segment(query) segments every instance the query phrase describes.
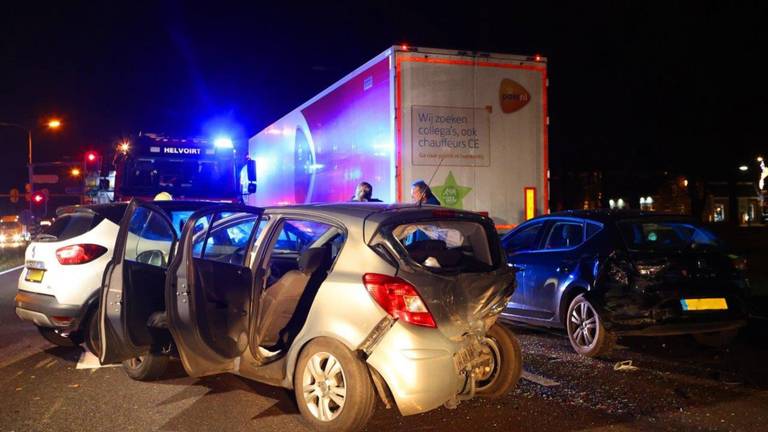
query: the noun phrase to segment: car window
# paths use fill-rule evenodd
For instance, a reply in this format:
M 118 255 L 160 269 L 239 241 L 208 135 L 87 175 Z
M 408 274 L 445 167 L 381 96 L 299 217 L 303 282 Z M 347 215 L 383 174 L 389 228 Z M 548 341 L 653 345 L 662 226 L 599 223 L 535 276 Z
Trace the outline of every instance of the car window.
M 131 216 L 126 241 L 124 256 L 124 260 L 165 268 L 168 263 L 174 239 L 173 229 L 161 215 L 143 207 L 138 207 Z
M 537 247 L 537 240 L 543 226 L 543 223 L 536 223 L 522 228 L 518 231 L 510 235 L 507 239 L 506 250 L 508 254 L 530 250 L 535 250 Z
M 551 229 L 547 238 L 545 245 L 545 249 L 564 249 L 576 247 L 582 243 L 584 239 L 584 229 L 583 224 L 575 222 L 556 222 Z
M 229 216 L 220 220 L 215 223 L 208 234 L 206 243 L 201 255 L 203 259 L 229 263 L 242 266 L 245 262 L 245 254 L 257 219 L 256 215 L 244 213 Z
M 495 264 L 488 232 L 482 224 L 476 222 L 447 220 L 437 220 L 411 223 L 399 225 L 392 229 L 392 235 L 404 248 L 410 258 L 426 267 L 438 269 L 459 269 L 463 272 L 478 272 L 489 271 Z
M 56 237 L 56 240 L 60 241 L 67 240 L 85 234 L 103 220 L 103 217 L 89 212 L 77 212 L 62 215 L 55 220 L 53 224 L 44 231 L 44 234 Z
M 299 261 L 303 253 L 308 249 L 325 247 L 329 248 L 329 257 L 331 261 L 325 264 L 329 265 L 334 261 L 345 240 L 344 233 L 334 226 L 323 222 L 301 219 L 285 219 L 280 223 L 278 235 L 273 244 L 267 263 L 268 274 L 267 287 L 271 286 L 283 276 L 290 271 L 299 269 Z
M 588 221 L 587 220 L 586 227 L 586 239 L 590 239 L 591 238 L 595 235 L 602 230 L 603 226 L 602 224 L 596 222 Z
M 682 250 L 690 248 L 716 248 L 720 246 L 717 237 L 706 229 L 687 222 L 667 221 L 623 221 L 618 224 L 621 234 L 630 250 L 638 250 L 649 251 L 662 249 L 667 250 Z

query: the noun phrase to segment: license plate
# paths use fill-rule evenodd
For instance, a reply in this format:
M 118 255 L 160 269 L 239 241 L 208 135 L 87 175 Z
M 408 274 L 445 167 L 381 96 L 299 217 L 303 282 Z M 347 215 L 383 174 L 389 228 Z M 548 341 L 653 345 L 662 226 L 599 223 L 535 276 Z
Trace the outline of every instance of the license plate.
M 727 303 L 725 298 L 702 298 L 698 299 L 681 299 L 680 302 L 683 310 L 686 311 L 719 310 L 727 310 L 728 308 Z
M 462 349 L 454 354 L 454 363 L 457 371 L 461 371 L 465 369 L 472 361 L 478 354 L 478 348 L 473 344 Z
M 25 278 L 26 281 L 34 282 L 38 282 L 38 283 L 42 281 L 45 271 L 40 269 L 27 269 L 27 272 Z

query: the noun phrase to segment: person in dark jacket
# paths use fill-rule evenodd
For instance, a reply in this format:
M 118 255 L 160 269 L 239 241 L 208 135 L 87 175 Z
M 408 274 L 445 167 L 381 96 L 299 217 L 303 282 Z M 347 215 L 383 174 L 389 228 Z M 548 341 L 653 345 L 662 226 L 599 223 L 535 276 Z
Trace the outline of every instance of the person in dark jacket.
M 422 204 L 441 205 L 440 201 L 436 197 L 432 192 L 429 186 L 422 180 L 418 180 L 412 183 L 411 192 L 412 199 L 416 203 Z
M 352 199 L 352 201 L 369 202 L 383 202 L 380 200 L 372 197 L 372 185 L 367 182 L 360 182 L 356 188 L 355 195 Z

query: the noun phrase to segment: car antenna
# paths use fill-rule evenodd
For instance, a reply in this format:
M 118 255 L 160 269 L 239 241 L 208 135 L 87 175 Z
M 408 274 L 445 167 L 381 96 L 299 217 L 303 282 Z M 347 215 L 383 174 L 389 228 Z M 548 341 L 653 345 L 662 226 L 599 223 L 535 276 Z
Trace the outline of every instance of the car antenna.
M 431 183 L 442 164 L 445 158 L 445 156 L 443 156 L 440 160 L 438 165 L 435 169 L 428 182 L 427 183 L 427 187 L 431 189 Z M 419 201 L 418 206 L 420 209 L 422 205 L 422 201 Z

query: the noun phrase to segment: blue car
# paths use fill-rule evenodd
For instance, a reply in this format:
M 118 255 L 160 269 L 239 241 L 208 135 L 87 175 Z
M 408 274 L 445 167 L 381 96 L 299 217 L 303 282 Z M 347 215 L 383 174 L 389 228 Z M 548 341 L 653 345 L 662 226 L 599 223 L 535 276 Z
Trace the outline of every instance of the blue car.
M 569 211 L 531 219 L 504 236 L 502 240 L 509 265 L 517 268 L 517 288 L 502 316 L 506 319 L 530 325 L 565 329 L 574 350 L 581 355 L 596 357 L 609 353 L 617 337 L 628 335 L 668 335 L 691 334 L 703 345 L 721 346 L 730 342 L 746 322 L 746 306 L 744 300 L 747 284 L 740 261 L 725 253 L 719 240 L 709 231 L 686 217 L 639 212 L 596 210 L 592 211 Z

